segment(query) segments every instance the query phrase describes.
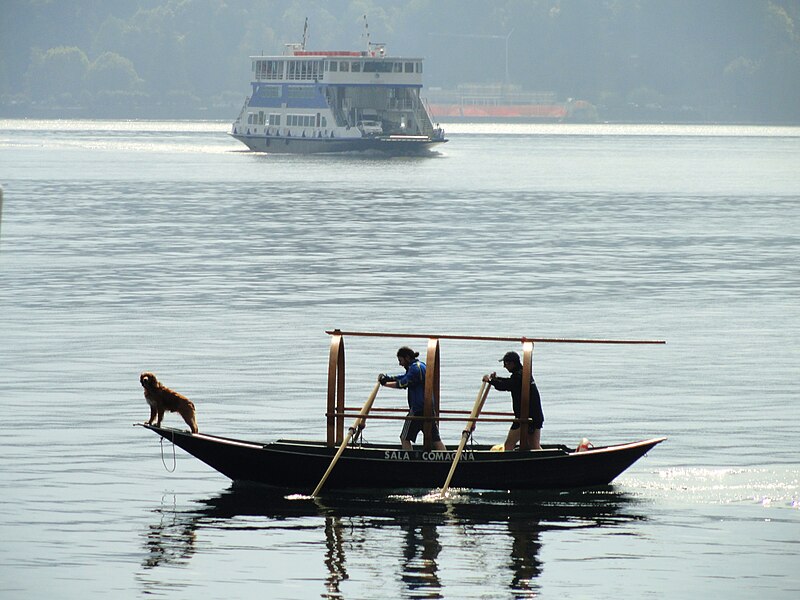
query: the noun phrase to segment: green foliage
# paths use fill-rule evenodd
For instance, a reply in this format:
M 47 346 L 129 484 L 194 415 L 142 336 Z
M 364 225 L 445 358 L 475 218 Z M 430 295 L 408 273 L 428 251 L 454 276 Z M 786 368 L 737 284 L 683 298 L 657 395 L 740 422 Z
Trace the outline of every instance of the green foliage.
M 88 87 L 93 92 L 110 92 L 117 91 L 128 92 L 133 91 L 140 87 L 143 82 L 139 77 L 131 61 L 113 52 L 104 52 L 89 66 L 86 76 Z
M 67 97 L 71 99 L 77 98 L 84 89 L 86 76 L 89 69 L 89 61 L 86 55 L 80 48 L 60 46 L 43 52 L 38 49 L 33 49 L 32 54 L 31 65 L 27 74 L 28 89 L 33 97 L 38 100 L 47 100 L 56 96 Z
M 647 105 L 669 107 L 697 106 L 708 119 L 734 118 L 743 120 L 800 121 L 800 3 L 795 0 L 442 0 L 77 0 L 70 2 L 44 2 L 40 0 L 4 0 L 0 25 L 0 96 L 17 99 L 23 94 L 36 103 L 80 102 L 99 94 L 133 94 L 131 102 L 145 111 L 147 102 L 162 103 L 181 95 L 206 108 L 223 96 L 247 94 L 251 54 L 282 52 L 284 43 L 300 41 L 306 17 L 309 22 L 308 47 L 322 49 L 360 49 L 366 46 L 365 14 L 371 41 L 387 43 L 391 54 L 426 57 L 426 85 L 449 88 L 462 83 L 503 83 L 505 79 L 524 88 L 616 106 L 621 111 L 648 95 Z

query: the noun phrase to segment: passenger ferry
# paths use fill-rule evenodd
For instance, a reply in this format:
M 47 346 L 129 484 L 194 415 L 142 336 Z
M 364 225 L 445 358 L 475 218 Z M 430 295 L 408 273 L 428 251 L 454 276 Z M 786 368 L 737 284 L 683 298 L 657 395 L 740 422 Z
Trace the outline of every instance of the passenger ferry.
M 253 151 L 281 153 L 309 153 L 375 150 L 391 154 L 418 154 L 428 152 L 433 145 L 447 142 L 442 129 L 433 125 L 430 115 L 421 97 L 423 64 L 422 58 L 387 57 L 384 44 L 368 42 L 366 51 L 307 51 L 304 44 L 287 44 L 284 56 L 252 56 L 252 90 L 232 128 L 231 135 Z

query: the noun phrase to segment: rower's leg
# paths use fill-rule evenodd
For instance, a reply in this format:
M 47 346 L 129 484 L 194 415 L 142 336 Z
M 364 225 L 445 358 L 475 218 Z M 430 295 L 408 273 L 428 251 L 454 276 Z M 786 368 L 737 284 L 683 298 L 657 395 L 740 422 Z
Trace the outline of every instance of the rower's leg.
M 510 429 L 507 437 L 504 444 L 505 451 L 513 451 L 520 439 L 520 429 L 519 428 L 515 429 Z
M 541 429 L 536 428 L 532 433 L 531 446 L 532 450 L 542 450 L 540 442 L 541 438 Z

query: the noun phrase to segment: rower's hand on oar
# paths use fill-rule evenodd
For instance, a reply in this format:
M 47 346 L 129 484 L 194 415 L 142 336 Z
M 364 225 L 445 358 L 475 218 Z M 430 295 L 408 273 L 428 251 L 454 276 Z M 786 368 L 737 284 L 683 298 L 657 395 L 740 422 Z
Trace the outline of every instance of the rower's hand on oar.
M 483 376 L 482 381 L 489 383 L 494 379 L 496 378 L 496 372 L 492 372 L 491 374 L 485 375 Z

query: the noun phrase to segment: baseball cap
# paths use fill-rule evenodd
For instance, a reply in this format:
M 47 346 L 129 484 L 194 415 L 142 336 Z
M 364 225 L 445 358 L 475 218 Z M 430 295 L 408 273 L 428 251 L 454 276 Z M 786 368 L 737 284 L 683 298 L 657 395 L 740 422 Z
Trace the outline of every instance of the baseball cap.
M 515 364 L 522 364 L 518 353 L 511 351 L 505 353 L 503 357 L 498 362 L 509 362 Z

